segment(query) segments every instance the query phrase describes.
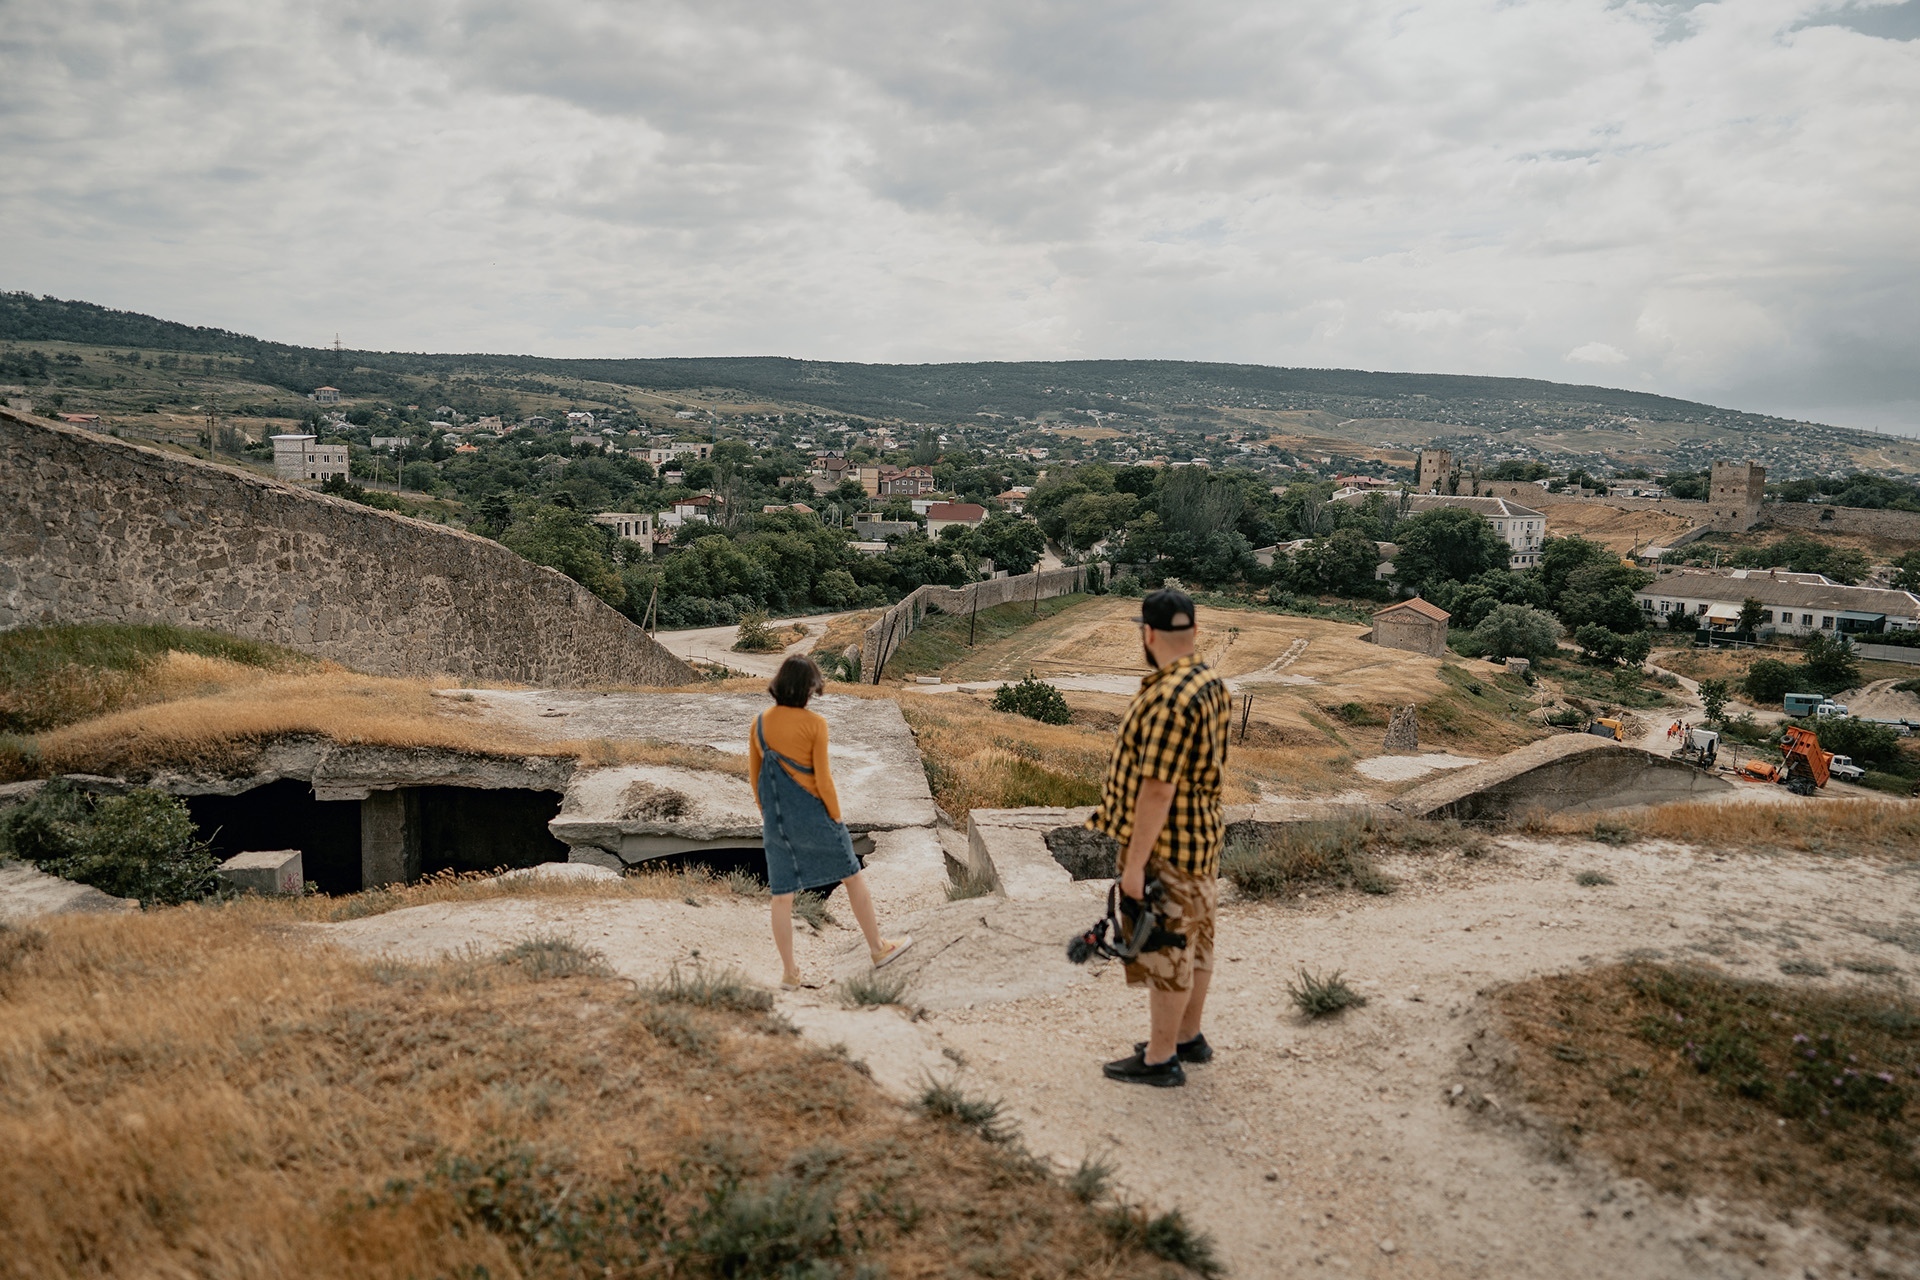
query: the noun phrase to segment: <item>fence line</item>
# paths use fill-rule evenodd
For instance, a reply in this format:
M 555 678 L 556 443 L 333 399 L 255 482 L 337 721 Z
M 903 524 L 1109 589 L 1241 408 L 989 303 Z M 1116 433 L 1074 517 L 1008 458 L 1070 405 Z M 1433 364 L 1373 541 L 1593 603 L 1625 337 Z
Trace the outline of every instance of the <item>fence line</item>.
M 861 678 L 866 683 L 879 684 L 885 663 L 930 611 L 958 615 L 1003 604 L 1053 598 L 1086 590 L 1090 566 L 1081 565 L 989 580 L 957 588 L 931 584 L 921 586 L 883 613 L 864 633 L 861 648 Z

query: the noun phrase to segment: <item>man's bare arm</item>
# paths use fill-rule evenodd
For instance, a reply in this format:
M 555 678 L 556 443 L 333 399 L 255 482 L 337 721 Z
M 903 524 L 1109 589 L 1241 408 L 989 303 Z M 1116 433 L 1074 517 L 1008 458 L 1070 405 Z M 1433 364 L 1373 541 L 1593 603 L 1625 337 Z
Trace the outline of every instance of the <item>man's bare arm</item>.
M 1153 778 L 1144 778 L 1141 782 L 1135 808 L 1135 821 L 1123 862 L 1120 883 L 1122 892 L 1137 901 L 1144 896 L 1145 867 L 1168 818 L 1174 794 L 1174 784 Z

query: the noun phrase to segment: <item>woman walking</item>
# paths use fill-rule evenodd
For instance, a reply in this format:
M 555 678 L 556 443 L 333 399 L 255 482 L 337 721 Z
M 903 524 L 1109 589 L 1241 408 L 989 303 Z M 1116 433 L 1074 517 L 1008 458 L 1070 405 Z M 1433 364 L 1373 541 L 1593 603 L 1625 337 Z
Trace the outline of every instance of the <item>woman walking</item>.
M 821 673 L 810 656 L 788 655 L 768 687 L 776 705 L 755 718 L 749 744 L 750 772 L 762 816 L 768 883 L 772 896 L 772 933 L 783 964 L 782 988 L 795 989 L 805 985 L 794 956 L 791 912 L 796 891 L 823 890 L 844 882 L 851 909 L 866 940 L 874 967 L 889 965 L 913 943 L 910 936 L 891 941 L 881 937 L 869 891 L 844 824 L 828 764 L 828 725 L 822 716 L 806 709 L 810 698 L 825 687 Z

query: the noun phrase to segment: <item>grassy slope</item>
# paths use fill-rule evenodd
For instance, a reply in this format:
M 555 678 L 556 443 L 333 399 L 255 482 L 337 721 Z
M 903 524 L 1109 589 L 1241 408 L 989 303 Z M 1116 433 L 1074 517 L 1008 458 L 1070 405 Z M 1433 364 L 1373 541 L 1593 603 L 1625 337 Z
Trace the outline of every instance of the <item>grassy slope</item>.
M 974 647 L 994 644 L 1010 637 L 1034 623 L 1044 621 L 1092 597 L 1082 593 L 1041 600 L 1037 604 L 1015 602 L 983 610 L 973 617 L 929 613 L 888 659 L 884 674 L 897 677 L 938 673 L 967 657 L 971 650 L 968 642 L 970 624 L 974 632 Z
M 0 732 L 19 734 L 38 732 L 160 697 L 166 690 L 163 670 L 169 654 L 192 655 L 218 664 L 265 671 L 288 670 L 311 664 L 313 660 L 284 648 L 214 632 L 163 625 L 86 624 L 18 628 L 0 633 Z
M 215 1280 L 266 1275 L 371 1279 L 434 1275 L 550 1277 L 946 1275 L 956 1265 L 978 1274 L 1058 1277 L 1189 1274 L 1143 1253 L 1141 1215 L 1082 1202 L 1014 1143 L 989 1141 L 962 1122 L 917 1116 L 886 1100 L 845 1057 L 804 1045 L 768 1008 L 767 995 L 724 978 L 673 993 L 635 989 L 568 942 L 531 940 L 512 953 L 422 965 L 360 960 L 305 944 L 263 903 L 52 921 L 39 931 L 0 930 L 0 1073 L 10 1104 L 0 1116 L 0 1276 L 191 1274 Z
M 1757 1204 L 1780 1217 L 1811 1209 L 1835 1219 L 1849 1231 L 1902 1228 L 1901 1252 L 1914 1261 L 1920 1197 L 1920 1099 L 1920 1008 L 1889 989 L 1834 995 L 1733 979 L 1713 973 L 1639 964 L 1540 979 L 1503 990 L 1499 998 L 1525 1102 L 1558 1122 L 1561 1142 L 1603 1155 L 1627 1174 L 1677 1196 L 1712 1194 Z

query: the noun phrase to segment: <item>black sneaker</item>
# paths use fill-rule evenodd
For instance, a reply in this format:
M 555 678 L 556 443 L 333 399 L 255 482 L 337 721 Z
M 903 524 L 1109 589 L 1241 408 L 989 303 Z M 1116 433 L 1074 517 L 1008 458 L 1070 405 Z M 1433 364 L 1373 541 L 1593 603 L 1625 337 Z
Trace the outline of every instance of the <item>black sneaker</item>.
M 1204 1033 L 1199 1033 L 1192 1040 L 1178 1043 L 1176 1047 L 1177 1058 L 1182 1062 L 1189 1064 L 1203 1064 L 1209 1062 L 1213 1056 L 1213 1051 L 1205 1038 Z M 1136 1042 L 1135 1049 L 1136 1054 L 1144 1054 L 1148 1042 Z
M 1102 1069 L 1106 1077 L 1120 1082 L 1149 1085 L 1156 1087 L 1177 1087 L 1186 1084 L 1185 1073 L 1177 1054 L 1163 1063 L 1149 1065 L 1145 1060 L 1143 1052 L 1137 1052 L 1130 1057 L 1106 1063 Z

